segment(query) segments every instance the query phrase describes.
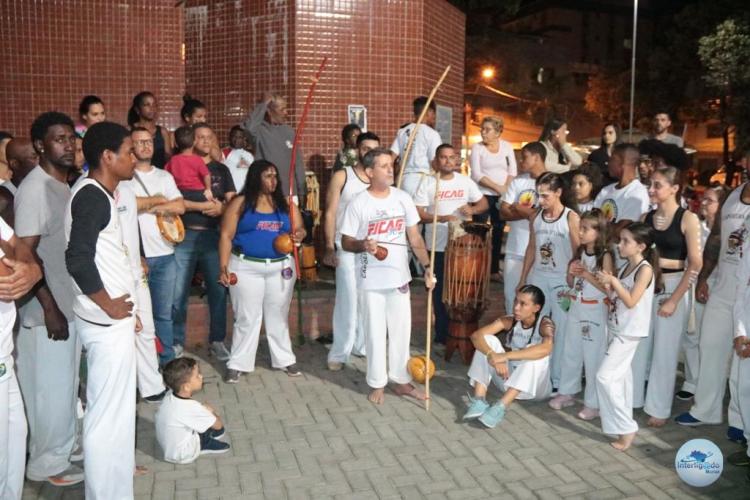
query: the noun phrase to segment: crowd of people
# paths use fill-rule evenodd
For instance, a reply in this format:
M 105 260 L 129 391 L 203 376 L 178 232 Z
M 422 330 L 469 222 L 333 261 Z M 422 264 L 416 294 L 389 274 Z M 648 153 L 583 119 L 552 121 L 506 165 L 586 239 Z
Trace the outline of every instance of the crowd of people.
M 481 124 L 481 141 L 471 149 L 470 176 L 460 173 L 460 152 L 435 132 L 435 104 L 421 96 L 413 102 L 414 119 L 397 131 L 389 149 L 376 134 L 348 124 L 342 132 L 343 147 L 329 182 L 323 219 L 324 263 L 335 268 L 336 292 L 327 369 L 340 372 L 353 355 L 366 357 L 370 402 L 383 405 L 388 385 L 396 396 L 426 399 L 407 367 L 410 353 L 412 272 L 421 275 L 435 305 L 435 343 L 439 349 L 449 340 L 448 313 L 442 300 L 447 246 L 452 228 L 464 221 L 486 221 L 492 228 L 491 277 L 503 283 L 506 313 L 471 334 L 475 352 L 467 377 L 474 391 L 463 418 L 496 428 L 515 399 L 547 399 L 554 411 L 572 406 L 583 389 L 582 420 L 600 419 L 603 433 L 617 437 L 612 446 L 627 451 L 638 432 L 633 410 L 643 408 L 650 426 L 661 427 L 672 417 L 672 399 L 693 400 L 692 410 L 675 418 L 680 425 L 721 424 L 727 378 L 731 392 L 728 438 L 745 445 L 750 426 L 750 343 L 748 339 L 750 183 L 730 191 L 721 185 L 707 188 L 697 214 L 687 209 L 681 193 L 687 160 L 680 138 L 669 134 L 669 114 L 656 113 L 654 137 L 637 145 L 622 142 L 617 124 L 603 126 L 601 147 L 585 161 L 567 140 L 567 123 L 551 119 L 538 141 L 525 144 L 518 155 L 502 138 L 503 119 L 489 116 Z M 254 370 L 262 324 L 268 341 L 272 367 L 293 378 L 301 375 L 290 338 L 288 317 L 296 275 L 292 248 L 308 236 L 301 212 L 306 192 L 302 152 L 290 146 L 295 140 L 283 96 L 267 93 L 242 124 L 229 130 L 228 147 L 222 149 L 204 104 L 186 95 L 180 115 L 184 124 L 172 133 L 158 125 L 158 102 L 153 93 L 135 95 L 125 126 L 106 120 L 105 102 L 94 95 L 81 99 L 78 124 L 62 112 L 44 112 L 32 122 L 28 138 L 0 134 L 0 167 L 8 167 L 0 191 L 0 439 L 0 498 L 21 498 L 24 478 L 65 486 L 85 481 L 87 499 L 133 498 L 133 476 L 144 471 L 135 464 L 136 393 L 147 403 L 158 404 L 155 433 L 167 461 L 188 464 L 202 454 L 227 452 L 224 425 L 216 410 L 192 398 L 203 384 L 199 364 L 185 353 L 188 302 L 196 271 L 200 271 L 208 302 L 210 353 L 226 365 L 224 383 L 233 384 Z M 225 343 L 228 299 L 234 312 L 231 345 Z M 748 465 L 746 449 L 728 457 L 731 463 Z M 680 354 L 684 357 L 684 384 L 676 391 Z M 494 403 L 487 398 L 491 382 L 504 394 Z M 750 150 L 741 161 L 750 172 Z

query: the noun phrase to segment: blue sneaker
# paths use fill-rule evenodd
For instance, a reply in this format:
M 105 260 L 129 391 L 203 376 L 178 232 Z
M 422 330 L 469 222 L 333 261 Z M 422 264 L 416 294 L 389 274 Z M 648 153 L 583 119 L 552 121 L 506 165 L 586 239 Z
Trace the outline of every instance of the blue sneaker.
M 483 415 L 484 413 L 490 406 L 485 399 L 474 398 L 470 397 L 470 404 L 466 412 L 463 417 L 463 420 L 468 420 L 477 418 Z
M 489 428 L 493 428 L 497 426 L 503 419 L 506 410 L 505 405 L 501 402 L 499 402 L 494 404 L 490 407 L 480 416 L 478 420 L 484 425 Z
M 686 426 L 697 426 L 706 425 L 705 423 L 693 417 L 689 412 L 686 412 L 675 418 L 675 422 L 681 425 Z
M 200 455 L 209 454 L 219 454 L 223 453 L 228 452 L 230 448 L 230 444 L 217 440 L 213 438 L 208 438 L 205 442 L 201 443 Z
M 744 435 L 744 430 L 731 426 L 729 426 L 727 432 L 727 440 L 743 445 L 747 445 L 747 440 Z

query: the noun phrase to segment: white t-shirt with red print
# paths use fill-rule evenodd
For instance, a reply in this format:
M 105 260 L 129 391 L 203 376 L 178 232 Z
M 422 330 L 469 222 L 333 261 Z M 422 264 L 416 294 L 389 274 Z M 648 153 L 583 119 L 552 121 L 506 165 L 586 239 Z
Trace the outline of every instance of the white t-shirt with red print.
M 355 196 L 350 202 L 341 227 L 341 234 L 361 241 L 368 237 L 380 243 L 388 252 L 387 257 L 381 261 L 371 254 L 364 252 L 357 254 L 356 270 L 359 288 L 366 290 L 378 290 L 398 288 L 412 281 L 408 265 L 408 242 L 405 229 L 419 224 L 420 219 L 415 206 L 409 194 L 392 186 L 387 197 L 381 198 L 375 197 L 367 190 Z
M 464 218 L 458 210 L 461 206 L 471 203 L 476 203 L 482 199 L 483 195 L 476 183 L 468 177 L 454 172 L 453 178 L 446 180 L 440 179 L 437 206 L 437 212 L 439 216 L 455 215 L 460 219 Z M 428 207 L 428 212 L 434 213 L 435 193 L 436 181 L 434 177 L 425 177 L 422 182 L 414 197 L 415 206 Z M 444 251 L 448 241 L 448 222 L 437 223 L 436 251 Z M 425 239 L 427 250 L 431 249 L 433 224 L 429 223 L 425 225 Z

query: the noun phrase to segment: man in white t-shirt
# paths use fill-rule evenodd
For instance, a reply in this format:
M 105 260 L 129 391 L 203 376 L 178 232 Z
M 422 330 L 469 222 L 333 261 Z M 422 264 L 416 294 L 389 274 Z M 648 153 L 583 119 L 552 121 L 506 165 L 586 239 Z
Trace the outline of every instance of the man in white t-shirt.
M 610 226 L 610 235 L 614 238 L 618 238 L 620 230 L 631 222 L 638 221 L 648 210 L 650 201 L 647 188 L 639 181 L 638 169 L 640 154 L 638 147 L 631 144 L 620 144 L 614 147 L 608 167 L 610 175 L 620 181 L 606 186 L 599 192 L 594 202 L 594 207 L 601 209 Z
M 16 310 L 14 300 L 22 298 L 42 277 L 42 272 L 31 253 L 29 247 L 16 237 L 13 230 L 4 220 L 0 219 L 0 262 L 2 262 L 0 277 L 0 499 L 20 500 L 22 496 L 26 455 L 27 424 L 23 401 L 15 374 L 13 354 L 13 328 L 16 318 Z
M 529 220 L 537 213 L 538 201 L 538 195 L 536 189 L 536 179 L 546 171 L 545 165 L 546 147 L 540 142 L 533 142 L 524 146 L 521 151 L 521 160 L 520 167 L 521 175 L 512 180 L 501 200 L 500 213 L 503 220 L 509 221 L 510 231 L 506 243 L 503 273 L 505 308 L 506 314 L 512 314 L 515 292 L 520 280 L 526 248 L 529 243 Z
M 376 405 L 384 402 L 384 390 L 389 380 L 393 382 L 393 391 L 398 395 L 424 400 L 424 393 L 412 385 L 407 363 L 410 356 L 411 317 L 408 258 L 407 247 L 411 246 L 413 253 L 425 268 L 425 283 L 428 289 L 434 288 L 434 279 L 429 266 L 429 257 L 418 229 L 419 215 L 409 194 L 392 186 L 394 178 L 393 160 L 388 150 L 378 147 L 366 154 L 362 162 L 370 182 L 368 189 L 354 197 L 350 203 L 341 228 L 343 250 L 358 254 L 356 267 L 367 353 L 367 383 L 372 389 L 368 399 Z
M 254 155 L 245 149 L 247 146 L 247 138 L 243 129 L 239 125 L 235 125 L 230 129 L 229 138 L 230 147 L 223 151 L 225 158 L 224 163 L 230 171 L 233 181 L 238 193 L 244 188 L 245 181 L 248 170 L 254 159 Z
M 454 172 L 456 151 L 450 144 L 443 144 L 438 147 L 432 166 L 440 176 L 437 199 L 435 194 L 436 182 L 434 177 L 425 177 L 415 196 L 415 204 L 426 231 L 425 242 L 428 250 L 432 250 L 433 232 L 435 230 L 435 251 L 434 272 L 437 282 L 433 292 L 433 301 L 435 313 L 435 344 L 445 344 L 448 337 L 448 314 L 442 299 L 444 268 L 444 254 L 449 238 L 449 222 L 457 222 L 463 220 L 471 220 L 473 215 L 484 213 L 488 210 L 488 202 L 475 182 L 467 176 Z M 433 215 L 437 211 L 437 223 L 433 229 Z
M 404 165 L 404 156 L 410 135 L 416 127 L 416 122 L 427 103 L 427 97 L 422 96 L 413 100 L 414 121 L 400 128 L 390 149 L 395 158 L 400 158 L 400 168 L 404 170 L 402 180 L 401 189 L 407 192 L 410 196 L 414 197 L 422 178 L 430 173 L 430 165 L 435 156 L 437 148 L 442 142 L 440 136 L 434 128 L 436 117 L 436 103 L 431 102 L 422 123 L 417 130 L 409 156 Z
M 134 129 L 131 134 L 137 161 L 135 174 L 132 180 L 125 183 L 136 193 L 138 208 L 138 217 L 144 253 L 148 268 L 148 284 L 152 301 L 152 313 L 157 336 L 163 349 L 160 355 L 160 362 L 162 366 L 175 357 L 173 342 L 172 308 L 174 301 L 175 282 L 177 278 L 177 266 L 174 254 L 174 245 L 163 237 L 157 225 L 156 214 L 160 212 L 179 215 L 185 212 L 184 200 L 171 174 L 150 164 L 154 148 L 151 134 L 144 129 Z

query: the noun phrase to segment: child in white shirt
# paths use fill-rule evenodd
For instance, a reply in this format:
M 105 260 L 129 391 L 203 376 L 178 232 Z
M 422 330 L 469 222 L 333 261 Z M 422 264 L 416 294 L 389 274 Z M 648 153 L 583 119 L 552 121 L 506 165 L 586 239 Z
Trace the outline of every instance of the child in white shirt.
M 168 462 L 180 464 L 192 463 L 199 455 L 223 453 L 229 450 L 230 444 L 217 440 L 225 434 L 222 421 L 214 409 L 191 398 L 194 393 L 202 388 L 203 378 L 196 360 L 189 358 L 178 358 L 169 362 L 163 369 L 163 375 L 166 386 L 171 390 L 163 400 L 155 418 L 157 440 L 164 451 L 164 459 Z

